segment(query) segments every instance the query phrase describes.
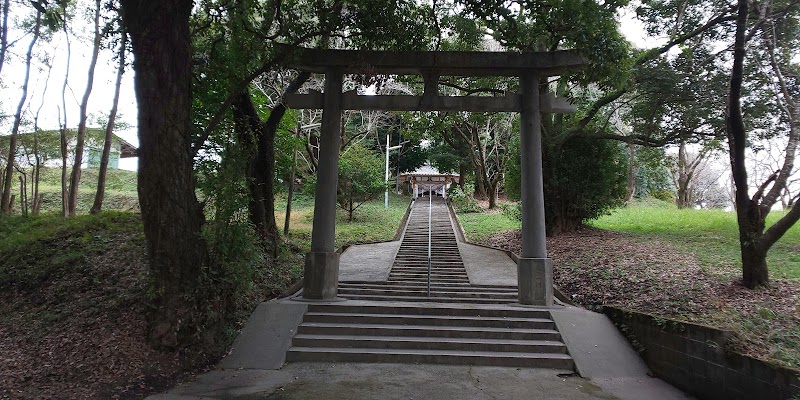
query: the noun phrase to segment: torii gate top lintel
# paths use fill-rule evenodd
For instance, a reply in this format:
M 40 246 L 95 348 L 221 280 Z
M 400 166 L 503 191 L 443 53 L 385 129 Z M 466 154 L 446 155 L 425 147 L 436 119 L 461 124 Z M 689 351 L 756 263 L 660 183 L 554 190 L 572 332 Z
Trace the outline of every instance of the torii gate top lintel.
M 557 75 L 586 66 L 587 62 L 575 49 L 550 52 L 517 53 L 509 52 L 463 52 L 342 50 L 313 49 L 285 46 L 288 57 L 285 63 L 287 67 L 306 71 L 336 75 L 340 79 L 343 74 L 377 75 L 382 74 L 411 75 L 421 75 L 425 83 L 423 96 L 393 95 L 363 96 L 352 91 L 342 94 L 341 107 L 347 110 L 423 111 L 519 112 L 523 109 L 521 96 L 515 93 L 506 93 L 502 96 L 439 96 L 438 83 L 439 76 L 460 76 L 464 77 L 499 76 L 527 78 Z M 323 94 L 316 91 L 311 91 L 307 94 L 290 93 L 283 100 L 288 107 L 298 109 L 323 109 Z M 542 98 L 541 111 L 563 113 L 575 112 L 575 108 L 565 98 L 557 98 L 551 94 Z
M 576 50 L 564 50 L 549 52 L 528 52 L 524 53 L 508 52 L 427 51 L 395 51 L 361 50 L 317 49 L 284 46 L 290 54 L 286 63 L 287 67 L 311 72 L 324 73 L 331 69 L 336 69 L 345 74 L 369 74 L 423 75 L 474 77 L 485 76 L 520 76 L 532 73 L 542 76 L 554 76 L 586 66 L 588 61 Z

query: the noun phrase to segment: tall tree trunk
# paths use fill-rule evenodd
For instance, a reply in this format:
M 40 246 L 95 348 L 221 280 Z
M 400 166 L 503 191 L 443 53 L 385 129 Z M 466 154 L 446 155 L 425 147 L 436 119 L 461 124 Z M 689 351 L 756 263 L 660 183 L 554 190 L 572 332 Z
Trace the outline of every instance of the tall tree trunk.
M 743 77 L 748 9 L 748 0 L 739 0 L 738 5 L 734 52 L 734 60 L 731 74 L 726 125 L 730 151 L 730 159 L 735 189 L 735 195 L 737 218 L 739 230 L 743 275 L 743 283 L 746 287 L 751 288 L 768 284 L 768 271 L 766 267 L 766 253 L 759 252 L 757 244 L 764 227 L 764 220 L 757 205 L 750 200 L 745 157 L 746 141 L 746 133 L 741 110 L 741 97 Z
M 272 244 L 268 230 L 267 211 L 264 206 L 264 189 L 262 184 L 264 180 L 263 160 L 257 155 L 261 152 L 257 145 L 261 142 L 261 137 L 265 134 L 262 122 L 252 102 L 249 91 L 244 91 L 234 100 L 232 109 L 234 114 L 235 130 L 240 143 L 246 148 L 256 147 L 255 155 L 249 158 L 246 164 L 245 174 L 250 194 L 248 205 L 249 217 L 260 239 Z M 246 154 L 254 154 L 247 150 Z
M 749 187 L 745 155 L 747 137 L 743 119 L 740 99 L 742 91 L 748 11 L 748 1 L 739 0 L 738 7 L 733 65 L 728 98 L 727 127 L 732 173 L 735 189 L 735 198 L 742 262 L 742 283 L 749 288 L 769 285 L 766 257 L 769 250 L 790 228 L 800 220 L 800 208 L 795 207 L 766 229 L 766 218 L 781 192 L 786 188 L 787 181 L 794 168 L 794 160 L 800 138 L 800 103 L 795 101 L 775 56 L 775 51 L 772 34 L 774 28 L 768 19 L 763 38 L 770 57 L 770 63 L 780 89 L 779 96 L 783 96 L 784 110 L 789 121 L 789 132 L 783 165 L 768 178 L 750 198 L 748 191 Z M 765 194 L 766 190 L 771 184 L 772 188 Z
M 32 38 L 26 54 L 26 64 L 25 75 L 22 88 L 22 94 L 15 113 L 13 123 L 10 139 L 9 149 L 4 181 L 4 186 L 0 200 L 0 212 L 10 214 L 12 210 L 11 191 L 11 187 L 16 156 L 17 144 L 16 142 L 21 122 L 22 113 L 27 97 L 33 51 L 34 47 L 40 36 L 41 21 L 42 13 L 37 10 L 36 19 Z
M 269 246 L 273 253 L 277 250 L 277 241 L 279 236 L 274 212 L 275 150 L 275 136 L 280 123 L 287 110 L 283 103 L 278 104 L 271 111 L 267 120 L 262 122 L 256 111 L 249 93 L 245 90 L 234 102 L 234 111 L 237 131 L 240 138 L 256 145 L 255 157 L 249 161 L 247 175 L 251 197 L 249 205 L 250 218 L 260 238 Z M 283 95 L 295 92 L 310 78 L 310 73 L 302 72 L 286 88 Z M 247 137 L 253 137 L 252 141 Z
M 691 208 L 692 204 L 691 176 L 691 172 L 690 164 L 686 150 L 686 143 L 682 140 L 679 146 L 676 176 L 676 204 L 679 209 Z
M 20 187 L 20 199 L 21 209 L 22 215 L 27 216 L 29 209 L 29 204 L 27 196 L 27 174 L 23 172 L 19 175 Z
M 492 180 L 489 186 L 489 209 L 493 209 L 496 207 L 497 189 L 499 182 L 496 180 Z
M 40 175 L 41 165 L 41 159 L 39 151 L 38 133 L 39 129 L 38 124 L 38 110 L 35 119 L 33 137 L 34 135 L 34 154 L 35 162 L 32 177 L 33 180 L 31 193 L 33 202 L 31 211 L 33 215 L 38 215 L 41 207 L 39 192 Z
M 94 29 L 94 35 L 92 55 L 88 71 L 87 84 L 80 106 L 80 117 L 76 141 L 74 162 L 71 175 L 70 182 L 68 213 L 69 216 L 76 216 L 77 210 L 79 186 L 81 175 L 86 132 L 88 103 L 93 87 L 94 77 L 100 46 L 101 35 L 100 26 L 100 18 L 101 0 L 95 0 Z
M 32 202 L 32 215 L 38 215 L 41 209 L 42 201 L 42 197 L 39 192 L 40 180 L 40 176 L 42 160 L 39 143 L 39 133 L 40 129 L 38 123 L 41 111 L 47 99 L 47 92 L 45 89 L 42 93 L 42 99 L 38 108 L 34 116 L 34 125 L 33 129 L 34 145 L 33 151 L 34 151 L 35 164 L 32 176 L 33 181 L 31 190 Z M 47 88 L 48 86 L 52 71 L 52 62 L 48 66 L 44 87 Z
M 292 149 L 292 162 L 287 195 L 287 201 L 285 213 L 284 230 L 283 228 L 284 235 L 288 236 L 289 234 L 292 206 L 293 196 L 295 188 L 295 177 L 297 157 L 298 150 L 296 148 L 296 144 L 299 139 L 301 128 L 300 120 L 299 119 L 296 125 L 295 138 Z
M 69 35 L 68 26 L 64 21 L 63 30 L 67 47 L 67 61 L 65 71 L 64 79 L 61 92 L 61 108 L 59 112 L 60 138 L 60 148 L 62 164 L 61 165 L 61 213 L 63 217 L 67 217 L 68 205 L 68 176 L 67 172 L 68 164 L 68 139 L 67 135 L 68 129 L 68 116 L 66 104 L 66 95 L 70 70 L 71 60 L 71 43 Z
M 111 109 L 109 113 L 107 125 L 105 129 L 105 135 L 103 148 L 98 176 L 98 182 L 94 202 L 89 213 L 95 214 L 101 212 L 105 192 L 106 180 L 111 148 L 113 141 L 113 133 L 116 120 L 122 79 L 125 67 L 125 58 L 127 42 L 127 33 L 122 29 L 120 48 L 118 54 L 118 69 L 115 84 L 115 90 Z
M 629 154 L 627 170 L 627 179 L 626 192 L 625 196 L 624 201 L 627 205 L 632 200 L 635 193 L 636 183 L 636 170 L 635 166 L 636 154 L 636 148 L 633 143 L 629 143 L 628 146 Z
M 349 200 L 348 207 L 347 212 L 348 210 L 348 221 L 351 222 L 353 221 L 354 212 L 353 201 L 351 197 Z
M 191 144 L 191 75 L 192 55 L 189 19 L 193 3 L 191 0 L 121 0 L 123 22 L 131 40 L 134 55 L 135 87 L 139 108 L 138 116 L 139 150 L 138 190 L 145 235 L 148 246 L 150 273 L 158 296 L 150 320 L 150 339 L 154 344 L 170 347 L 181 346 L 197 330 L 195 312 L 198 280 L 207 261 L 206 246 L 201 234 L 204 219 L 203 210 L 196 197 Z
M 2 72 L 3 67 L 7 52 L 8 44 L 8 20 L 10 4 L 10 0 L 4 0 L 2 7 L 2 25 L 0 28 L 0 72 Z

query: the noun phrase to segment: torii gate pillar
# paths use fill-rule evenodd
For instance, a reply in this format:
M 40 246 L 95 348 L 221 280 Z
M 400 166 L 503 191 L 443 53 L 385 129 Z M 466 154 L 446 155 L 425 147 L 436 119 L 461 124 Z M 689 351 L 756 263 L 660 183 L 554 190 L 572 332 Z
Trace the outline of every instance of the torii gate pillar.
M 313 219 L 311 249 L 305 260 L 303 286 L 303 298 L 311 300 L 332 300 L 336 298 L 338 289 L 339 261 L 339 254 L 335 252 L 335 235 L 338 176 L 338 169 L 342 104 L 341 106 L 343 73 L 336 69 L 328 69 L 325 73 L 323 116 L 322 120 L 319 159 L 317 169 L 317 184 L 315 190 L 315 205 Z
M 553 302 L 553 261 L 547 257 L 542 167 L 542 151 L 540 101 L 538 86 L 539 76 L 534 74 L 520 75 L 521 98 L 520 125 L 521 149 L 521 182 L 522 250 L 518 265 L 518 289 L 519 303 L 525 305 L 551 306 Z

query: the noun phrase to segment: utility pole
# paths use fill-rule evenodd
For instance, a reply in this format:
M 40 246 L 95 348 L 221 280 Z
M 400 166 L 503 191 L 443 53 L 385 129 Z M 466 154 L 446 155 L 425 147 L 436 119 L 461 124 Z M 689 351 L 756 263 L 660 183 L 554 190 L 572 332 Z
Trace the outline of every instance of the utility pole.
M 408 141 L 399 143 L 397 146 L 390 147 L 390 135 L 387 131 L 386 142 L 386 146 L 385 169 L 385 181 L 388 182 L 389 180 L 389 155 L 390 151 L 400 149 Z M 389 189 L 387 184 L 385 192 L 385 209 L 388 209 L 388 205 Z

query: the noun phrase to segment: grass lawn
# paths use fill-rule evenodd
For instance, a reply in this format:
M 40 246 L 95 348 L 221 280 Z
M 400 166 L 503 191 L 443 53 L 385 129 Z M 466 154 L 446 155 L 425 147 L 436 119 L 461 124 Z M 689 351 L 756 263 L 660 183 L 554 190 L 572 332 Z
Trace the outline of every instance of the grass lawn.
M 347 221 L 347 213 L 340 208 L 337 213 L 336 238 L 336 248 L 349 244 L 367 243 L 392 240 L 411 200 L 409 196 L 394 195 L 390 193 L 388 210 L 384 208 L 384 197 L 381 195 L 365 203 L 355 211 L 353 221 Z M 309 252 L 312 227 L 314 203 L 312 197 L 304 195 L 296 195 L 293 200 L 290 222 L 289 239 L 304 252 Z M 276 219 L 279 230 L 282 232 L 284 226 L 286 205 L 285 194 L 276 199 Z
M 653 237 L 668 241 L 683 250 L 694 254 L 703 266 L 717 272 L 736 270 L 740 269 L 740 257 L 736 217 L 734 213 L 720 210 L 679 210 L 672 205 L 664 202 L 647 201 L 633 204 L 590 222 L 596 228 L 627 233 L 644 237 Z M 788 231 L 784 237 L 772 247 L 768 254 L 768 267 L 772 278 L 800 279 L 800 225 L 796 225 Z M 773 210 L 768 217 L 768 224 L 774 223 L 784 212 Z
M 499 212 L 487 212 L 480 213 L 466 213 L 458 214 L 458 219 L 463 229 L 468 240 L 475 242 L 481 242 L 497 234 L 504 232 L 521 228 L 521 222 L 510 218 Z

